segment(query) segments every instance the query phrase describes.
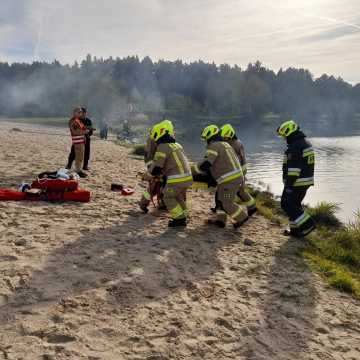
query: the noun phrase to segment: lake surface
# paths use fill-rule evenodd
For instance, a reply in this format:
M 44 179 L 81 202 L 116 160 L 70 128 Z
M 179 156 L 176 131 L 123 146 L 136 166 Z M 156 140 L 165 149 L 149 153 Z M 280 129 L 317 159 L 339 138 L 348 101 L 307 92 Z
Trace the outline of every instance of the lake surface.
M 354 219 L 354 213 L 360 209 L 360 136 L 346 136 L 342 137 L 309 137 L 309 139 L 315 149 L 316 155 L 315 186 L 310 188 L 304 202 L 313 205 L 321 201 L 334 202 L 340 205 L 340 210 L 338 216 L 345 221 L 350 221 Z M 247 177 L 249 182 L 260 186 L 264 188 L 268 186 L 273 193 L 280 195 L 283 189 L 282 176 L 282 170 L 283 152 L 286 147 L 285 142 L 281 139 L 276 137 L 272 138 L 264 138 L 260 133 L 256 140 L 253 133 L 251 136 L 243 137 L 242 140 L 246 148 L 248 160 L 248 173 Z M 193 143 L 184 144 L 190 151 L 192 157 L 197 159 L 204 150 L 204 143 L 201 148 Z

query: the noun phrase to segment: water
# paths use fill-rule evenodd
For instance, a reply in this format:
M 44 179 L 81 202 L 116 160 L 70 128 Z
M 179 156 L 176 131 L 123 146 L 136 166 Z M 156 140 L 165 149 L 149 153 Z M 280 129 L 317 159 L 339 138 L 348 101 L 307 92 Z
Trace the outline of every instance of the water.
M 334 202 L 340 205 L 340 209 L 338 215 L 343 221 L 350 221 L 354 219 L 354 214 L 360 207 L 360 136 L 346 136 L 342 137 L 314 137 L 309 139 L 315 149 L 316 153 L 315 186 L 310 188 L 304 202 L 314 206 L 321 201 Z M 268 186 L 273 193 L 280 195 L 283 189 L 282 176 L 282 170 L 283 152 L 286 147 L 285 142 L 281 139 L 276 137 L 272 138 L 265 138 L 260 134 L 256 141 L 253 136 L 249 137 L 243 137 L 243 141 L 247 152 L 248 162 L 248 173 L 247 177 L 249 182 L 264 187 Z M 189 144 L 190 151 L 193 157 L 199 158 L 199 153 L 203 152 L 204 144 L 200 147 Z

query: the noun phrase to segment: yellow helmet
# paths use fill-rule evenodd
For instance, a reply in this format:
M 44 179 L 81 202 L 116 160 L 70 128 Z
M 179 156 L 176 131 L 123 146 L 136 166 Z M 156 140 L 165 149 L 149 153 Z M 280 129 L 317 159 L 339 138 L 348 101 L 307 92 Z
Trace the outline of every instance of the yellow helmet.
M 205 127 L 203 131 L 202 130 L 201 138 L 204 140 L 208 140 L 217 134 L 219 134 L 220 130 L 217 125 L 210 125 L 206 127 Z
M 165 120 L 157 124 L 155 124 L 150 133 L 150 138 L 156 142 L 157 141 L 162 137 L 167 134 L 174 135 L 174 128 L 172 123 L 168 120 Z
M 221 132 L 221 136 L 225 139 L 233 139 L 236 134 L 235 130 L 231 124 L 226 124 L 222 126 L 220 130 Z
M 159 123 L 160 125 L 161 123 L 172 137 L 174 134 L 174 127 L 172 122 L 171 121 L 166 119 Z
M 286 138 L 299 129 L 299 127 L 293 120 L 289 120 L 281 124 L 277 130 L 277 133 L 281 136 Z

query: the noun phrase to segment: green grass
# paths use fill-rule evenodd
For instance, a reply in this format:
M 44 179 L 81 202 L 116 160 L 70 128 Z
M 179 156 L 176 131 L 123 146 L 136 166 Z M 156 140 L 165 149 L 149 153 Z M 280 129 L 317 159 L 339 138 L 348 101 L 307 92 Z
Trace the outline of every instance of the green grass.
M 263 191 L 253 187 L 249 186 L 246 188 L 249 192 L 255 199 L 258 210 L 259 213 L 276 224 L 280 225 L 285 222 L 285 218 L 282 216 L 282 212 L 279 201 L 269 190 Z
M 2 117 L 1 116 L 0 121 L 4 121 L 21 124 L 46 125 L 45 126 L 67 127 L 68 125 L 69 118 L 63 117 L 12 117 L 14 118 L 6 117 Z
M 317 230 L 310 234 L 304 242 L 304 246 L 298 255 L 307 259 L 313 271 L 319 273 L 322 277 L 330 286 L 339 291 L 351 294 L 356 298 L 360 299 L 360 212 L 356 217 L 353 223 L 345 225 L 337 218 L 338 205 L 333 203 L 322 202 L 314 207 L 307 207 L 308 212 L 312 215 L 317 224 Z M 279 200 L 269 191 L 261 191 L 255 188 L 249 187 L 249 191 L 256 200 L 259 213 L 274 222 L 281 224 L 287 223 L 287 220 L 281 209 Z
M 336 212 L 340 209 L 339 208 L 338 204 L 325 202 L 320 202 L 317 206 L 308 208 L 308 211 L 315 221 L 319 224 L 337 229 L 341 227 L 342 227 L 342 223 L 340 221 L 336 216 Z

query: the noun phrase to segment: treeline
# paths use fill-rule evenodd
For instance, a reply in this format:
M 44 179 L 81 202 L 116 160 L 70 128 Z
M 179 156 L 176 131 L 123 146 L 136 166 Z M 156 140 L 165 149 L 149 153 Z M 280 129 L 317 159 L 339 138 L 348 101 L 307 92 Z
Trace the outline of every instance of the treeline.
M 67 116 L 75 104 L 84 104 L 90 108 L 93 115 L 121 121 L 132 113 L 157 114 L 191 114 L 200 118 L 208 116 L 222 116 L 244 118 L 256 120 L 270 113 L 294 116 L 303 121 L 324 121 L 336 123 L 345 121 L 360 111 L 360 84 L 353 86 L 340 78 L 324 75 L 315 79 L 308 70 L 291 68 L 285 70 L 281 69 L 276 73 L 257 62 L 249 64 L 246 69 L 225 64 L 217 65 L 200 61 L 187 64 L 179 60 L 174 62 L 160 60 L 154 63 L 148 56 L 141 60 L 137 57 L 99 59 L 89 55 L 81 64 L 63 65 L 56 61 L 52 63 L 36 62 L 31 64 L 9 63 L 0 63 L 0 114 L 10 116 Z

